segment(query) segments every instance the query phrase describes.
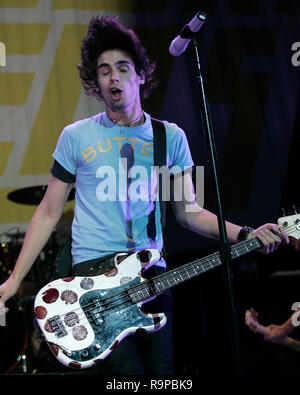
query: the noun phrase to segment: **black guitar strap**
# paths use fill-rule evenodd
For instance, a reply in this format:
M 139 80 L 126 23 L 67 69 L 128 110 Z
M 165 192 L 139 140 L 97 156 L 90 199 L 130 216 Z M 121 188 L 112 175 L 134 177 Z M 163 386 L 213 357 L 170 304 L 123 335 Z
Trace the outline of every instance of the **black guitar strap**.
M 165 127 L 162 121 L 152 118 L 151 118 L 153 130 L 154 159 L 154 165 L 159 167 L 166 166 L 166 132 Z M 159 199 L 161 218 L 162 234 L 163 242 L 163 250 L 162 252 L 165 259 L 166 259 L 166 252 L 164 242 L 164 234 L 166 223 L 166 202 L 162 200 L 163 184 L 163 178 L 161 172 L 158 172 L 158 187 Z M 154 211 L 152 217 L 152 222 L 155 222 L 154 215 L 155 217 Z M 151 219 L 149 217 L 149 222 Z
M 154 156 L 154 165 L 159 167 L 166 166 L 166 134 L 165 127 L 162 121 L 156 120 L 158 119 L 151 118 L 153 130 L 153 134 Z M 162 175 L 163 174 L 159 173 L 158 183 L 159 197 L 161 217 L 162 228 L 164 229 L 166 224 L 166 203 L 162 199 L 162 187 L 163 183 L 162 179 Z

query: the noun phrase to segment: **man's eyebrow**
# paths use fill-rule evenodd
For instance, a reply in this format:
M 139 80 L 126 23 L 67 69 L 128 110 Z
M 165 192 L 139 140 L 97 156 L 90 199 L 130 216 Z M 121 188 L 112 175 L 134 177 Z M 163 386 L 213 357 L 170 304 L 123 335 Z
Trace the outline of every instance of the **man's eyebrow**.
M 120 60 L 114 64 L 117 65 L 128 64 L 133 66 L 133 63 L 131 61 L 127 60 Z M 102 67 L 110 67 L 110 64 L 104 62 L 97 66 L 97 69 L 100 69 Z

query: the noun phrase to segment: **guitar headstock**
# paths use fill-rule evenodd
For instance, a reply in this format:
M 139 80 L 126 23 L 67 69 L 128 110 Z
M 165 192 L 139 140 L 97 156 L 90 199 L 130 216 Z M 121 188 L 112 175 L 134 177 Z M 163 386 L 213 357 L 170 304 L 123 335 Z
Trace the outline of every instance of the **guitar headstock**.
M 294 214 L 288 215 L 284 215 L 284 216 L 278 219 L 278 224 L 283 231 L 289 236 L 291 236 L 295 238 L 296 239 L 300 239 L 300 214 L 296 212 L 296 209 L 294 205 Z M 285 214 L 284 211 L 282 212 Z

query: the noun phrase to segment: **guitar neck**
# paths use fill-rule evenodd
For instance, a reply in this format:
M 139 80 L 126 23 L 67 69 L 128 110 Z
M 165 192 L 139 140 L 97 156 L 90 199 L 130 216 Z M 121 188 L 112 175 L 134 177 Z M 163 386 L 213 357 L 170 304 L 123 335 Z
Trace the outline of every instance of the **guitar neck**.
M 219 251 L 210 255 L 184 265 L 180 267 L 166 272 L 151 279 L 134 286 L 128 290 L 130 293 L 131 299 L 136 303 L 144 301 L 149 299 L 180 283 L 198 276 L 221 265 L 222 265 L 221 257 Z M 230 247 L 231 259 L 234 259 L 256 250 L 262 247 L 261 241 L 257 238 L 253 238 L 234 245 Z

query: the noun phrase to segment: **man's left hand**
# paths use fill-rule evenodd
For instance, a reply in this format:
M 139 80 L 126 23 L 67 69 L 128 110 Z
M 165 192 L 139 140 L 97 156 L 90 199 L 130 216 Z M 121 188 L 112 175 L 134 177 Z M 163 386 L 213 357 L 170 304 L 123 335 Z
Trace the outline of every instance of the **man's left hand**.
M 279 225 L 270 223 L 266 223 L 268 224 L 263 225 L 256 229 L 252 232 L 249 238 L 253 238 L 258 237 L 264 246 L 258 251 L 264 254 L 272 253 L 278 248 L 281 243 L 288 244 L 289 242 L 289 237 L 284 231 L 280 230 Z

